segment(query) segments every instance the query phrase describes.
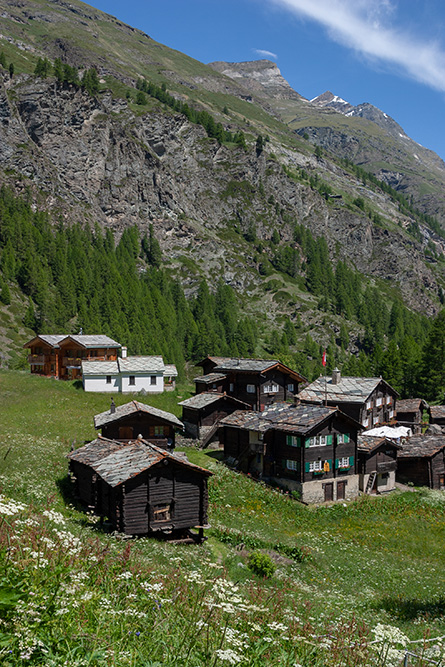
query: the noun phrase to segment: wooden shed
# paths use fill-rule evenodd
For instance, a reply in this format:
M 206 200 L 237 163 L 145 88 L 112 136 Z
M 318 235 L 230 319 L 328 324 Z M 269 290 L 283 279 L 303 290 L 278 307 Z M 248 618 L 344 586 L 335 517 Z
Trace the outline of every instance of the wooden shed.
M 108 517 L 114 529 L 125 534 L 137 536 L 148 535 L 158 532 L 178 534 L 194 527 L 200 528 L 200 535 L 208 522 L 208 500 L 207 479 L 213 473 L 189 462 L 184 454 L 169 452 L 143 440 L 127 443 L 107 441 L 104 448 L 104 439 L 100 438 L 69 455 L 71 472 L 75 478 L 76 488 L 82 501 L 92 506 L 96 514 Z
M 186 432 L 192 437 L 197 438 L 201 438 L 207 435 L 212 428 L 223 418 L 237 410 L 250 410 L 251 406 L 248 404 L 224 393 L 212 392 L 203 392 L 189 398 L 179 403 L 183 408 L 182 419 Z
M 362 492 L 369 494 L 379 494 L 391 491 L 395 489 L 397 462 L 397 454 L 401 449 L 401 445 L 396 444 L 393 440 L 383 437 L 368 436 L 365 434 L 358 438 L 357 454 L 358 458 L 359 488 Z
M 408 399 L 398 400 L 396 406 L 396 418 L 399 425 L 411 428 L 413 434 L 420 434 L 422 431 L 423 421 L 423 412 L 427 410 L 429 406 L 425 400 L 420 398 Z
M 173 449 L 175 445 L 175 429 L 183 430 L 183 423 L 173 414 L 133 400 L 123 405 L 116 407 L 113 401 L 109 410 L 94 416 L 94 424 L 96 429 L 101 429 L 103 436 L 110 439 L 125 440 L 137 439 L 140 435 L 144 439 L 152 441 L 157 445 L 166 448 Z
M 398 454 L 397 477 L 398 481 L 403 482 L 411 482 L 418 486 L 427 486 L 431 488 L 445 490 L 445 434 L 439 435 L 416 435 L 408 439 L 403 443 L 402 448 Z
M 445 405 L 437 405 L 435 406 L 430 406 L 429 408 L 430 424 L 435 424 L 441 426 L 445 426 Z

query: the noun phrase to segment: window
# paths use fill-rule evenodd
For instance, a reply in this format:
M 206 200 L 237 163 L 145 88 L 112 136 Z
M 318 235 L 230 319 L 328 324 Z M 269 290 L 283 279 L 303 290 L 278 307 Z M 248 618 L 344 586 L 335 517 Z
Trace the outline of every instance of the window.
M 392 400 L 392 397 L 391 396 L 387 396 L 386 398 L 386 402 L 388 405 L 391 404 Z
M 276 393 L 279 391 L 279 387 L 277 384 L 273 383 L 269 383 L 269 384 L 264 386 L 264 390 L 263 388 L 264 393 Z
M 390 410 L 389 413 L 389 417 L 390 419 L 393 418 L 394 414 L 394 410 Z
M 371 410 L 372 408 L 372 401 L 370 400 L 369 399 L 366 403 L 366 408 L 367 410 Z
M 369 425 L 369 420 L 370 419 L 367 418 L 363 419 L 362 424 L 366 429 Z
M 230 392 L 234 392 L 234 383 L 230 383 L 229 386 L 229 390 Z
M 376 407 L 380 407 L 381 406 L 383 401 L 382 397 L 378 397 L 376 400 Z
M 306 447 L 317 446 L 327 446 L 332 445 L 332 435 L 317 435 L 319 436 L 314 436 L 306 439 L 305 444 Z
M 112 378 L 111 380 L 111 375 L 107 375 L 106 378 L 106 382 L 107 384 L 111 384 Z
M 337 444 L 346 443 L 344 444 L 349 443 L 349 434 L 338 434 L 337 437 Z
M 298 461 L 292 460 L 286 460 L 286 468 L 290 470 L 297 471 L 298 471 Z
M 310 462 L 309 465 L 309 472 L 318 472 L 323 471 L 323 463 L 320 459 L 319 461 Z
M 246 389 L 247 393 L 255 393 L 255 385 L 251 384 L 247 384 Z
M 350 468 L 349 457 L 343 457 L 338 459 L 338 467 L 341 468 Z
M 294 385 L 293 383 L 289 383 L 287 386 L 287 390 L 290 392 L 294 392 Z
M 152 385 L 156 385 L 157 381 L 157 377 L 155 376 L 150 376 L 150 384 Z
M 164 436 L 164 427 L 162 426 L 154 426 L 154 435 L 157 436 Z
M 129 385 L 135 385 L 135 376 L 129 376 Z
M 298 436 L 288 435 L 286 437 L 286 443 L 288 446 L 297 447 L 300 445 Z

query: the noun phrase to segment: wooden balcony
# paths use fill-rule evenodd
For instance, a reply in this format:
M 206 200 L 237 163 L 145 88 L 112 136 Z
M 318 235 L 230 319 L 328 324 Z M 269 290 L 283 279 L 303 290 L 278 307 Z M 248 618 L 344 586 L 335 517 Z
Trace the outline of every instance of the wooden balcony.
M 63 366 L 67 368 L 81 368 L 82 359 L 78 358 L 70 357 L 63 357 Z
M 45 356 L 46 355 L 42 355 L 30 354 L 32 355 L 28 355 L 28 363 L 35 365 L 43 365 L 45 364 L 47 360 Z

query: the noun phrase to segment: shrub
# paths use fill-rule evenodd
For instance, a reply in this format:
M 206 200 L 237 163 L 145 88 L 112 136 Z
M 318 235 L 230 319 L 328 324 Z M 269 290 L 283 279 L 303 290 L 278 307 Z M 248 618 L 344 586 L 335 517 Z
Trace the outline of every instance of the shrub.
M 256 551 L 250 554 L 248 561 L 248 567 L 256 574 L 261 577 L 270 578 L 274 573 L 276 569 L 276 565 L 268 555 L 260 552 Z

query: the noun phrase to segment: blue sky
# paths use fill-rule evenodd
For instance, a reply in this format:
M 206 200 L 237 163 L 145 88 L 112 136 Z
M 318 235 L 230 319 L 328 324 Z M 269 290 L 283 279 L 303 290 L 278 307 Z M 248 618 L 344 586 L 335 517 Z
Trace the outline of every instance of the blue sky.
M 445 160 L 445 134 L 443 127 L 445 116 L 445 3 L 441 0 L 137 0 L 96 0 L 89 3 L 135 27 L 142 29 L 155 40 L 206 63 L 217 60 L 243 61 L 267 58 L 276 62 L 282 74 L 301 95 L 310 99 L 328 90 L 354 104 L 370 102 L 393 117 L 414 140 L 435 151 Z

